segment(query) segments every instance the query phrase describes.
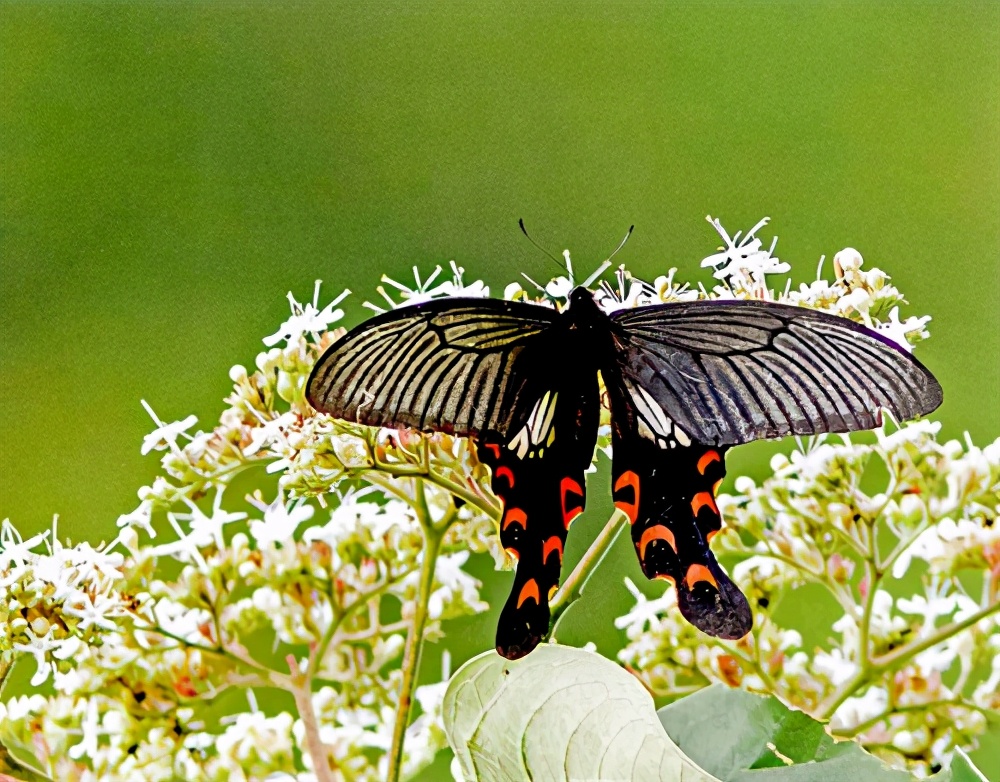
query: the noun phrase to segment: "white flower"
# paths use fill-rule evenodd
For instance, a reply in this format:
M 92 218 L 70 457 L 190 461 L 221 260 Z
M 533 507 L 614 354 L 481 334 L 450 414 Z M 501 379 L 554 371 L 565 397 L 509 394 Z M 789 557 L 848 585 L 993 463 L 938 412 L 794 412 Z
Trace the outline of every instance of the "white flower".
M 267 420 L 261 425 L 253 428 L 250 433 L 251 441 L 243 450 L 243 455 L 248 457 L 254 455 L 262 448 L 272 443 L 285 439 L 285 432 L 296 423 L 297 417 L 295 413 L 288 411 L 275 418 Z
M 190 415 L 182 420 L 167 424 L 160 420 L 148 403 L 142 398 L 141 403 L 158 427 L 152 432 L 144 436 L 143 444 L 140 450 L 141 455 L 145 455 L 155 449 L 160 451 L 167 446 L 176 452 L 181 451 L 176 441 L 179 436 L 191 437 L 186 431 L 196 424 L 198 419 L 195 415 Z
M 47 680 L 52 667 L 46 659 L 47 654 L 58 648 L 58 644 L 53 638 L 51 633 L 38 637 L 30 627 L 25 627 L 24 632 L 28 637 L 28 643 L 14 643 L 12 649 L 30 654 L 35 658 L 37 669 L 30 682 L 32 686 L 39 686 Z
M 456 600 L 456 594 L 460 595 L 461 603 L 476 612 L 488 609 L 488 605 L 479 598 L 478 590 L 480 586 L 479 582 L 461 569 L 469 557 L 469 551 L 461 551 L 456 553 L 439 556 L 435 566 L 435 579 L 442 585 L 431 593 L 428 603 L 428 614 L 433 619 L 441 618 L 446 605 Z
M 836 729 L 844 730 L 852 728 L 884 712 L 888 705 L 888 695 L 885 689 L 878 687 L 869 687 L 863 696 L 848 698 L 836 711 L 831 719 L 831 726 Z
M 68 751 L 69 756 L 75 760 L 85 758 L 96 759 L 98 752 L 98 739 L 100 724 L 98 710 L 98 700 L 95 696 L 88 700 L 84 718 L 81 725 L 82 738 L 80 742 L 70 747 Z
M 191 510 L 191 514 L 172 514 L 175 519 L 186 519 L 190 527 L 190 539 L 193 544 L 199 547 L 206 547 L 214 544 L 219 549 L 223 549 L 225 545 L 223 530 L 225 525 L 246 519 L 247 514 L 243 512 L 233 512 L 222 510 L 221 505 L 223 492 L 220 488 L 216 494 L 211 516 L 207 516 L 194 502 L 187 501 Z
M 835 273 L 839 279 L 848 274 L 859 270 L 863 264 L 863 257 L 859 251 L 851 247 L 847 247 L 835 254 L 833 262 Z
M 241 769 L 252 759 L 259 759 L 265 762 L 277 756 L 291 757 L 293 752 L 292 735 L 292 727 L 294 720 L 291 714 L 284 711 L 270 718 L 260 711 L 239 713 L 215 743 L 219 756 L 225 760 L 225 766 L 234 770 Z
M 146 499 L 140 502 L 139 506 L 129 513 L 120 515 L 117 521 L 118 528 L 134 528 L 138 527 L 148 534 L 150 538 L 156 538 L 156 532 L 151 523 L 152 503 L 150 500 Z
M 278 496 L 271 504 L 260 509 L 264 511 L 264 519 L 251 521 L 249 527 L 250 534 L 260 546 L 277 543 L 287 543 L 291 541 L 295 531 L 299 525 L 313 516 L 314 507 L 301 500 L 290 505 L 286 505 L 283 492 L 279 491 Z
M 390 309 L 422 303 L 437 298 L 461 296 L 479 298 L 489 296 L 489 288 L 481 281 L 475 281 L 466 285 L 463 280 L 464 269 L 451 260 L 450 264 L 453 274 L 452 280 L 432 285 L 443 269 L 438 265 L 426 280 L 421 280 L 418 267 L 413 267 L 415 287 L 409 287 L 385 275 L 382 276 L 382 281 L 396 288 L 400 293 L 401 301 L 397 302 L 386 291 L 381 285 L 376 289 L 387 302 Z M 366 301 L 363 306 L 380 313 L 385 311 L 382 307 Z
M 833 685 L 838 686 L 850 679 L 858 670 L 857 664 L 852 661 L 845 659 L 843 651 L 837 647 L 829 652 L 820 651 L 814 656 L 813 666 L 816 671 L 830 680 Z
M 651 629 L 659 624 L 660 617 L 674 605 L 676 600 L 673 590 L 668 590 L 660 597 L 650 600 L 639 590 L 631 579 L 626 577 L 624 581 L 625 586 L 633 596 L 636 602 L 627 614 L 616 618 L 614 623 L 616 628 L 620 630 L 625 630 L 628 637 L 632 638 L 646 631 L 647 627 Z
M 25 542 L 19 533 L 10 522 L 9 519 L 5 519 L 0 526 L 0 572 L 12 567 L 22 567 L 29 562 L 34 560 L 38 556 L 31 550 L 47 537 L 48 531 L 34 535 Z
M 119 616 L 123 614 L 123 610 L 117 599 L 98 594 L 91 597 L 86 597 L 81 603 L 80 607 L 69 605 L 64 606 L 64 613 L 78 618 L 78 628 L 84 632 L 94 626 L 110 632 L 116 630 L 116 624 L 109 617 Z
M 709 256 L 702 260 L 701 267 L 715 267 L 714 278 L 723 279 L 735 276 L 742 272 L 759 281 L 765 274 L 783 273 L 790 270 L 789 264 L 781 262 L 772 255 L 778 238 L 773 239 L 770 249 L 764 250 L 760 239 L 755 236 L 756 232 L 770 221 L 768 217 L 763 218 L 740 240 L 740 231 L 731 238 L 718 220 L 707 216 L 707 220 L 717 231 L 725 242 L 721 252 Z
M 335 307 L 351 292 L 346 289 L 337 297 L 321 310 L 318 307 L 319 294 L 321 282 L 317 280 L 315 285 L 313 302 L 303 305 L 297 302 L 290 291 L 287 295 L 292 314 L 275 333 L 262 339 L 265 346 L 272 347 L 283 341 L 289 344 L 296 343 L 308 333 L 316 338 L 328 329 L 331 324 L 341 319 L 344 315 L 344 310 Z
M 875 330 L 908 352 L 913 352 L 913 347 L 908 338 L 908 334 L 915 332 L 922 337 L 926 333 L 924 327 L 930 320 L 930 316 L 908 318 L 904 323 L 899 320 L 899 307 L 897 306 L 890 311 L 888 319 L 875 325 Z

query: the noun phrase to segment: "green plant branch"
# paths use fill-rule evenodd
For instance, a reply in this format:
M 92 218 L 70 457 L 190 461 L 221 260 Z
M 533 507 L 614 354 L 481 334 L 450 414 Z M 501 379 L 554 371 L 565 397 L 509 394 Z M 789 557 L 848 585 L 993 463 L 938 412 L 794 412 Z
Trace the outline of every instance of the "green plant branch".
M 245 656 L 226 646 L 211 647 L 192 642 L 157 625 L 150 625 L 139 629 L 157 634 L 170 639 L 188 648 L 212 655 L 220 656 L 238 664 L 250 668 L 262 678 L 260 682 L 261 686 L 275 686 L 283 688 L 287 686 L 284 675 L 259 663 L 251 658 Z
M 868 584 L 862 615 L 858 624 L 858 643 L 856 653 L 858 670 L 825 700 L 820 704 L 816 716 L 820 719 L 829 719 L 839 706 L 859 688 L 868 682 L 873 672 L 872 661 L 870 657 L 870 627 L 876 592 L 881 578 L 874 561 L 876 554 L 869 550 L 864 559 L 865 575 Z
M 955 635 L 1000 611 L 1000 601 L 986 606 L 962 620 L 949 623 L 922 640 L 912 642 L 886 654 L 877 657 L 872 660 L 873 669 L 880 672 L 895 666 L 926 650 L 943 642 Z
M 824 701 L 813 715 L 820 719 L 829 719 L 840 705 L 856 691 L 890 668 L 896 667 L 916 655 L 945 641 L 982 620 L 1000 611 L 1000 602 L 985 607 L 962 620 L 949 623 L 922 640 L 909 643 L 889 653 L 871 658 L 859 670 Z
M 932 701 L 925 703 L 902 706 L 894 706 L 850 728 L 831 731 L 834 736 L 845 738 L 854 738 L 897 713 L 917 712 L 930 710 L 945 707 L 959 708 L 978 712 L 985 715 L 993 714 L 990 710 L 978 706 L 974 704 L 957 699 L 948 699 Z
M 550 637 L 555 631 L 556 625 L 568 607 L 582 595 L 584 587 L 591 574 L 599 565 L 617 537 L 624 524 L 625 514 L 616 509 L 610 518 L 578 563 L 570 575 L 555 594 L 550 604 L 551 617 L 550 624 Z
M 402 665 L 403 678 L 397 706 L 389 755 L 387 782 L 398 782 L 402 769 L 404 744 L 421 657 L 424 629 L 428 615 L 428 605 L 433 586 L 435 568 L 442 540 L 448 528 L 444 521 L 456 517 L 454 512 L 446 516 L 440 525 L 435 525 L 428 512 L 422 479 L 417 478 L 416 489 L 419 498 L 414 504 L 422 528 L 424 539 L 424 549 L 412 623 L 407 636 Z

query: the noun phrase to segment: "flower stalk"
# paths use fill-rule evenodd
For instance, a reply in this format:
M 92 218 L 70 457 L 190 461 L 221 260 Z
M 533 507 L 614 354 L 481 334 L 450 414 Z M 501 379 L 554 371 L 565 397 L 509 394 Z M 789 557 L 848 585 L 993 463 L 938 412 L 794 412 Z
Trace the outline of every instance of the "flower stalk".
M 597 569 L 612 546 L 624 525 L 625 516 L 620 510 L 615 510 L 610 518 L 579 561 L 569 576 L 557 591 L 550 603 L 550 637 L 554 636 L 558 623 L 567 609 L 582 596 L 586 583 Z

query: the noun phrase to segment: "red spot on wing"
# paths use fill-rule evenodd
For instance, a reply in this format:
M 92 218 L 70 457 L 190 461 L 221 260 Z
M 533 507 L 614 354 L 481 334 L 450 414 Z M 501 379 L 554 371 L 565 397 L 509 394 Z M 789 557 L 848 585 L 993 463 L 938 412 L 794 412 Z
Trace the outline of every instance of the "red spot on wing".
M 550 552 L 558 551 L 560 565 L 563 557 L 563 541 L 556 535 L 550 537 L 543 543 L 542 554 L 543 563 L 547 562 Z
M 584 496 L 584 491 L 579 482 L 568 476 L 563 478 L 560 484 L 560 489 L 561 505 L 564 523 L 564 527 L 568 529 L 573 519 L 581 513 L 583 509 L 582 501 Z M 567 507 L 568 494 L 575 494 L 580 498 L 580 502 L 571 507 Z
M 503 477 L 507 479 L 510 487 L 513 488 L 515 481 L 514 475 L 508 466 L 502 466 L 497 468 L 494 478 L 498 478 Z
M 519 554 L 518 550 L 512 547 L 508 547 L 504 549 L 508 555 L 512 557 L 515 561 L 519 561 Z
M 627 515 L 631 524 L 634 524 L 638 516 L 640 490 L 639 477 L 635 472 L 630 470 L 624 472 L 617 480 L 614 487 L 615 493 L 626 487 L 630 487 L 633 489 L 634 497 L 633 501 L 615 500 L 615 506 Z
M 718 590 L 718 585 L 714 577 L 706 566 L 698 564 L 692 564 L 688 569 L 684 579 L 687 587 L 689 590 L 693 588 L 695 584 L 703 581 L 709 583 Z
M 668 574 L 656 574 L 653 578 L 657 580 L 663 580 L 668 582 L 675 586 L 676 586 L 676 581 L 674 577 Z
M 718 452 L 714 450 L 709 450 L 702 455 L 697 463 L 698 472 L 703 475 L 710 464 L 716 461 L 721 461 L 721 458 Z
M 499 460 L 501 451 L 499 445 L 495 443 L 488 443 L 484 445 L 487 449 L 487 450 L 491 451 L 496 459 Z
M 663 525 L 657 525 L 649 528 L 644 531 L 640 539 L 639 546 L 639 555 L 641 560 L 645 558 L 645 551 L 647 546 L 655 540 L 663 540 L 667 542 L 676 554 L 677 548 L 673 532 Z
M 538 585 L 535 579 L 530 579 L 525 583 L 520 592 L 516 606 L 518 609 L 528 599 L 534 599 L 536 604 L 540 603 L 540 595 Z
M 509 508 L 504 514 L 501 525 L 501 530 L 505 530 L 511 523 L 519 523 L 525 530 L 527 525 L 527 516 L 525 512 L 518 508 Z
M 711 542 L 711 541 L 714 537 L 716 535 L 721 531 L 717 529 L 709 532 L 706 536 L 706 542 Z
M 691 502 L 692 512 L 696 518 L 703 507 L 709 507 L 714 514 L 718 516 L 718 510 L 714 499 L 711 493 L 706 491 L 695 494 Z

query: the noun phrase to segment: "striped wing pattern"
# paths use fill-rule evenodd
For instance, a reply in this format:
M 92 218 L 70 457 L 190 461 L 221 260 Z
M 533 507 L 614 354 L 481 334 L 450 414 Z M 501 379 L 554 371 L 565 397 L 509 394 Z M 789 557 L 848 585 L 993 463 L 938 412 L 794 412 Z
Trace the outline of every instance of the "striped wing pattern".
M 668 418 L 692 439 L 711 445 L 733 445 L 763 438 L 867 429 L 878 427 L 883 406 L 900 421 L 928 413 L 940 404 L 943 392 L 935 377 L 908 353 L 875 332 L 844 318 L 784 304 L 757 301 L 721 302 L 716 301 L 661 305 L 621 311 L 612 315 L 620 371 L 630 383 L 640 385 L 660 406 Z
M 363 323 L 330 348 L 313 369 L 306 391 L 311 405 L 342 419 L 375 426 L 404 426 L 467 435 L 490 429 L 505 432 L 519 407 L 518 398 L 527 379 L 524 372 L 514 371 L 524 348 L 556 322 L 557 313 L 538 306 L 487 299 L 448 299 L 431 301 L 386 313 Z

